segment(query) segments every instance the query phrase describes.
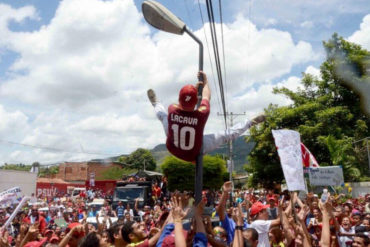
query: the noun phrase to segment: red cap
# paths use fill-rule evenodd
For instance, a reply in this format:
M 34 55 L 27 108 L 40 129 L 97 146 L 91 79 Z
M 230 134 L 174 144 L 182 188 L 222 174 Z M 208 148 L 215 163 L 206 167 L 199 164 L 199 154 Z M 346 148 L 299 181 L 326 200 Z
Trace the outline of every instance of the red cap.
M 162 245 L 162 247 L 175 247 L 175 237 L 173 231 L 171 234 L 166 236 L 163 240 Z M 183 233 L 186 240 L 187 237 L 187 231 L 183 230 Z
M 53 235 L 50 239 L 49 241 L 52 243 L 53 243 L 54 239 L 57 243 L 59 241 L 59 237 L 57 235 Z
M 49 229 L 47 229 L 44 231 L 44 235 L 45 235 L 51 232 L 53 233 L 53 230 Z
M 183 110 L 193 110 L 198 101 L 197 96 L 197 90 L 194 85 L 189 84 L 187 85 L 186 85 L 180 90 L 179 97 L 179 101 L 180 105 L 185 109 Z
M 25 245 L 23 246 L 26 247 L 40 247 L 44 245 L 44 244 L 47 240 L 47 238 L 45 238 L 40 241 L 33 241 L 29 242 Z
M 254 203 L 251 207 L 250 214 L 251 212 L 251 216 L 258 214 L 258 213 L 264 209 L 269 208 L 269 205 L 265 205 L 258 201 L 259 202 Z
M 70 223 L 67 228 L 66 231 L 68 232 L 75 227 L 78 226 L 83 225 L 77 222 L 72 222 L 74 223 Z M 73 235 L 75 236 L 82 237 L 84 236 L 84 232 L 74 232 Z

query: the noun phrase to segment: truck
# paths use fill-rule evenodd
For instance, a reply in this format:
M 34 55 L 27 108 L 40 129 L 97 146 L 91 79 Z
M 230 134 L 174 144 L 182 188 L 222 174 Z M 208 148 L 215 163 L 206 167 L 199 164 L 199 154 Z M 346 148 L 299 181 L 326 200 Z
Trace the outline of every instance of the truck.
M 151 197 L 152 188 L 151 187 L 152 181 L 139 181 L 131 182 L 117 181 L 116 186 L 113 193 L 112 204 L 114 210 L 120 201 L 122 201 L 124 205 L 130 204 L 130 208 L 134 208 L 134 205 L 137 198 L 139 198 L 138 202 L 140 209 L 146 205 L 153 205 Z

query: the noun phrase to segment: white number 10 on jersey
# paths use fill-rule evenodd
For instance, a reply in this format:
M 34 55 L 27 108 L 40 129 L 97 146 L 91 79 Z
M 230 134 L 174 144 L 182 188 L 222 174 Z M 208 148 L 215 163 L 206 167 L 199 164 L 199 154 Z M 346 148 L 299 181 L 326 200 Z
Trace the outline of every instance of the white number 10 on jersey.
M 183 150 L 190 150 L 194 147 L 195 137 L 195 129 L 192 127 L 186 126 L 182 127 L 179 131 L 179 125 L 175 124 L 174 123 L 171 127 L 171 128 L 173 131 L 174 141 L 174 145 L 178 148 L 182 149 Z M 189 141 L 190 142 L 186 143 L 186 137 L 189 133 Z

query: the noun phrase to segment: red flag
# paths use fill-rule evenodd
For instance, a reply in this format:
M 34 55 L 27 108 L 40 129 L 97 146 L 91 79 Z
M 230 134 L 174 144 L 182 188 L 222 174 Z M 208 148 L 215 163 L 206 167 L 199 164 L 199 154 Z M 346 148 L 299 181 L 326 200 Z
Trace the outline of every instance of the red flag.
M 308 149 L 303 143 L 301 143 L 301 147 L 302 155 L 303 166 L 306 168 L 315 167 L 319 167 L 319 165 L 315 158 Z

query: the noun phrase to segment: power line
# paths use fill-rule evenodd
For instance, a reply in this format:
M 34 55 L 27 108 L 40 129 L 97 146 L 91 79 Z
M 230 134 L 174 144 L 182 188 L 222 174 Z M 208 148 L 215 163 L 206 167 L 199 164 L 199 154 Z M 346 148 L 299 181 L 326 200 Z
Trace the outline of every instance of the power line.
M 218 45 L 216 31 L 214 21 L 213 9 L 211 0 L 207 0 L 206 3 L 208 16 L 210 24 L 210 28 L 211 32 L 212 42 L 214 50 L 215 61 L 216 65 L 217 73 L 219 84 L 220 89 L 221 99 L 223 110 L 223 111 L 226 115 L 226 108 L 225 101 L 223 84 L 222 79 L 222 74 L 220 64 L 219 54 L 218 49 Z M 226 116 L 224 116 L 225 127 L 227 128 L 227 123 Z
M 112 154 L 100 153 L 90 152 L 76 151 L 72 151 L 64 150 L 56 148 L 50 147 L 41 146 L 28 144 L 16 142 L 0 139 L 0 142 L 6 143 L 14 145 L 23 146 L 32 148 L 37 149 L 48 150 L 54 152 L 68 153 L 83 154 L 97 155 L 112 156 L 118 156 L 121 154 Z
M 199 0 L 198 1 L 198 6 L 202 23 L 204 35 L 206 43 L 208 54 L 208 56 L 212 73 L 212 75 L 214 87 L 216 91 L 216 95 L 220 94 L 218 93 L 218 88 L 215 81 L 216 81 L 215 79 L 213 65 L 211 58 L 208 41 L 205 29 L 205 26 L 202 11 L 201 9 Z M 221 107 L 219 97 L 214 97 L 217 99 L 217 104 L 220 112 L 222 110 Z
M 222 49 L 223 61 L 224 77 L 225 89 L 226 109 L 226 111 L 228 107 L 227 106 L 228 99 L 227 98 L 228 92 L 227 88 L 226 71 L 226 62 L 225 57 L 224 40 L 223 23 L 222 11 L 222 7 L 221 0 L 219 0 L 219 13 L 220 17 L 221 31 L 221 35 Z

